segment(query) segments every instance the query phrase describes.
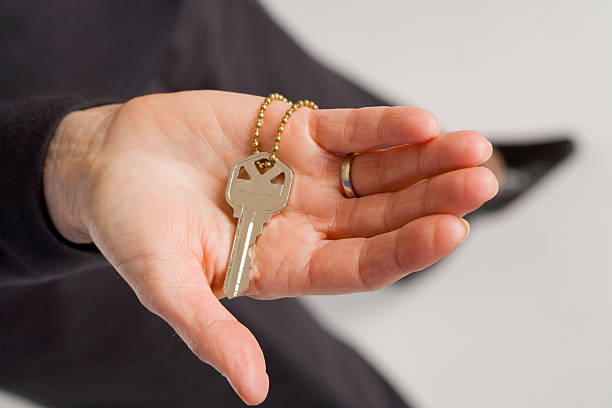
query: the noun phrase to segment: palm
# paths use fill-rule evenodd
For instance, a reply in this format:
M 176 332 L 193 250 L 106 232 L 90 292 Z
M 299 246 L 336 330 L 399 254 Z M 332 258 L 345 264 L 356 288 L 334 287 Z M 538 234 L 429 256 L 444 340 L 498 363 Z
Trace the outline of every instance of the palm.
M 315 112 L 300 109 L 287 124 L 279 155 L 294 171 L 293 187 L 286 209 L 272 217 L 257 241 L 247 296 L 269 298 L 315 293 L 338 293 L 378 288 L 430 264 L 451 251 L 463 237 L 463 227 L 456 217 L 474 209 L 495 194 L 495 181 L 487 170 L 470 168 L 486 159 L 491 149 L 480 135 L 468 132 L 441 137 L 434 142 L 404 146 L 389 151 L 363 154 L 354 164 L 353 179 L 358 192 L 365 197 L 350 200 L 343 197 L 339 188 L 340 152 L 372 150 L 381 146 L 424 142 L 437 133 L 437 126 L 428 113 L 399 107 L 394 111 L 372 108 L 357 114 L 344 110 Z M 267 387 L 261 352 L 251 334 L 218 303 L 236 224 L 224 195 L 227 178 L 234 163 L 250 154 L 251 131 L 261 98 L 220 92 L 193 92 L 147 98 L 127 105 L 115 118 L 96 162 L 90 213 L 90 232 L 95 242 L 136 292 L 144 305 L 168 321 L 198 356 L 226 374 L 245 401 L 258 402 Z M 286 105 L 275 101 L 266 112 L 262 142 L 268 148 Z M 237 368 L 236 358 L 243 360 L 242 368 Z M 428 183 L 414 184 L 423 179 L 432 179 Z

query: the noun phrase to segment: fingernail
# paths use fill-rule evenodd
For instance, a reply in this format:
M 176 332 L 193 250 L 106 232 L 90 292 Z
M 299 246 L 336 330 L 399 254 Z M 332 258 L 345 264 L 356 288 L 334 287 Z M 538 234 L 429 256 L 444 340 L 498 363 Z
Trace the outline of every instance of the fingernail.
M 465 219 L 461 218 L 460 217 L 460 221 L 463 223 L 465 230 L 465 234 L 461 241 L 459 242 L 463 242 L 469 235 L 470 231 L 470 226 L 468 222 Z

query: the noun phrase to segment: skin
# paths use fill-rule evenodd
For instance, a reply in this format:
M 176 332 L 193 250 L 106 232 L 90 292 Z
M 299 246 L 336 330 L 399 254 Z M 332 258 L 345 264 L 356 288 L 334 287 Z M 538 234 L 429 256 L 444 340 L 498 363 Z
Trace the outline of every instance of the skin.
M 221 305 L 222 288 L 236 223 L 224 194 L 227 178 L 234 164 L 251 153 L 252 128 L 263 97 L 214 91 L 193 91 L 140 97 L 121 105 L 109 105 L 71 113 L 62 120 L 49 146 L 43 174 L 45 198 L 53 223 L 64 237 L 76 243 L 94 242 L 134 291 L 144 306 L 168 322 L 196 355 L 224 375 L 246 404 L 257 404 L 265 400 L 269 385 L 263 354 L 254 336 Z M 438 120 L 428 111 L 411 107 L 372 107 L 359 109 L 298 110 L 286 125 L 278 156 L 294 170 L 294 183 L 286 209 L 272 217 L 257 240 L 247 295 L 259 299 L 316 294 L 336 294 L 379 289 L 446 256 L 467 236 L 469 229 L 462 217 L 496 195 L 497 179 L 487 168 L 477 167 L 491 156 L 491 144 L 477 131 L 460 131 L 441 135 Z M 290 105 L 274 101 L 266 112 L 261 140 L 263 151 L 270 148 L 280 119 Z M 342 152 L 361 152 L 353 160 L 352 181 L 360 198 L 348 199 L 341 194 L 339 179 Z M 373 151 L 384 146 L 393 146 L 386 150 Z

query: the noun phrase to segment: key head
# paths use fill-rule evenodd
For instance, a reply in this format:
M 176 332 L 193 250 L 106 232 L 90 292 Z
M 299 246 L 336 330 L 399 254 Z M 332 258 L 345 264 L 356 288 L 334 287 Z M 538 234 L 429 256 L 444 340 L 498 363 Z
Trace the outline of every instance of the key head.
M 262 173 L 255 164 L 259 160 L 268 158 L 270 153 L 266 152 L 261 152 L 242 159 L 235 164 L 230 175 L 226 189 L 226 200 L 234 209 L 235 215 L 240 213 L 242 207 L 247 207 L 269 215 L 265 218 L 281 210 L 286 206 L 291 188 L 293 176 L 292 170 L 284 163 L 279 158 L 274 165 L 268 168 Z M 283 184 L 277 184 L 276 180 L 284 175 Z M 245 177 L 239 177 L 243 168 Z

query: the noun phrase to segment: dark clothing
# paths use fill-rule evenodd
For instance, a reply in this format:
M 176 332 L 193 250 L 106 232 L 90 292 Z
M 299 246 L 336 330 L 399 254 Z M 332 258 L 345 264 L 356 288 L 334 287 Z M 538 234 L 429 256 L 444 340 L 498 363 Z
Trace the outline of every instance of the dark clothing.
M 245 0 L 92 2 L 41 0 L 20 2 L 0 1 L 0 139 L 0 369 L 0 387 L 49 407 L 223 407 L 244 406 L 223 377 L 197 359 L 167 324 L 141 306 L 135 295 L 93 245 L 77 245 L 64 240 L 55 230 L 45 209 L 41 176 L 46 148 L 58 122 L 68 111 L 148 93 L 209 88 L 265 95 L 275 90 L 295 99 L 310 97 L 323 107 L 376 105 L 383 102 L 310 59 L 254 2 Z M 406 407 L 389 385 L 355 352 L 325 332 L 295 299 L 262 301 L 240 298 L 222 303 L 257 336 L 263 349 L 271 382 L 269 395 L 263 407 Z

